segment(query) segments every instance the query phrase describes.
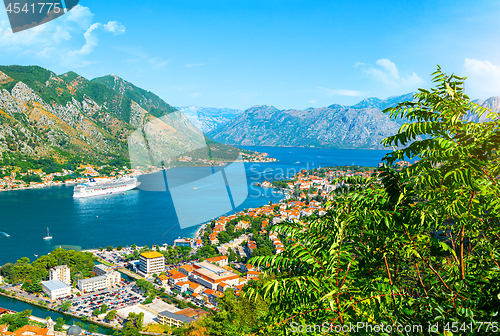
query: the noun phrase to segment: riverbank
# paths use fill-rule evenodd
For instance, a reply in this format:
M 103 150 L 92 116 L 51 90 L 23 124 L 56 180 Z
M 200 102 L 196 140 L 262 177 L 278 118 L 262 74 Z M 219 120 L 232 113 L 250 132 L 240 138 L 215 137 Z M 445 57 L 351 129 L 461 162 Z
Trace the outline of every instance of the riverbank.
M 64 318 L 64 323 L 63 328 L 66 329 L 68 328 L 77 321 L 86 324 L 91 323 L 98 326 L 98 331 L 91 334 L 96 335 L 100 335 L 104 336 L 109 335 L 113 335 L 116 331 L 122 329 L 115 327 L 111 328 L 94 321 L 83 321 L 77 317 L 73 316 L 70 314 L 65 314 L 56 310 L 50 309 L 31 303 L 0 293 L 0 308 L 6 309 L 8 313 L 17 313 L 28 309 L 33 311 L 30 319 L 39 323 L 46 324 L 48 316 L 54 321 L 60 318 Z M 144 331 L 140 331 L 140 334 L 145 335 L 166 335 L 164 334 L 160 334 Z
M 54 320 L 62 316 L 66 323 L 70 322 L 74 322 L 74 320 L 84 323 L 91 323 L 96 325 L 101 328 L 100 333 L 104 335 L 111 335 L 117 330 L 122 329 L 109 324 L 103 322 L 97 321 L 91 318 L 86 321 L 81 320 L 80 317 L 75 314 L 70 313 L 61 311 L 60 309 L 56 309 L 39 303 L 39 302 L 5 292 L 0 292 L 0 296 L 21 302 L 27 305 L 36 307 L 36 313 L 42 314 L 40 313 L 44 311 L 48 314 L 44 317 L 40 316 L 32 316 L 42 320 L 46 323 L 46 317 L 51 316 Z M 0 300 L 0 307 L 6 309 L 13 311 L 20 311 L 28 309 L 33 310 L 32 307 L 21 306 L 17 309 L 13 309 L 10 307 L 3 307 L 7 304 L 3 304 L 2 300 Z M 55 317 L 53 313 L 56 313 Z

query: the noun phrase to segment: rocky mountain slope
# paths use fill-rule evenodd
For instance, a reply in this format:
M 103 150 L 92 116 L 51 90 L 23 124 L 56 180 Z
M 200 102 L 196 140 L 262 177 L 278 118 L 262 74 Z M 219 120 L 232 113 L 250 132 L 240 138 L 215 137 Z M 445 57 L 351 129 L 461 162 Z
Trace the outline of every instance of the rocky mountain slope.
M 352 106 L 345 106 L 336 104 L 320 108 L 311 108 L 304 110 L 280 110 L 271 106 L 255 106 L 244 111 L 239 115 L 227 123 L 208 133 L 213 140 L 232 145 L 285 146 L 306 146 L 355 149 L 384 149 L 380 142 L 383 138 L 397 133 L 404 120 L 391 120 L 388 115 L 382 113 L 383 110 L 400 102 L 411 100 L 413 93 L 381 100 L 377 98 L 368 98 Z M 479 102 L 484 106 L 499 110 L 500 106 L 500 97 L 492 97 L 485 101 Z M 471 121 L 475 118 L 471 115 Z
M 177 107 L 177 109 L 184 113 L 191 121 L 194 125 L 204 132 L 208 132 L 219 127 L 223 125 L 235 117 L 242 112 L 241 110 L 226 108 L 200 107 L 198 106 L 187 106 L 183 107 Z
M 149 156 L 158 148 L 151 148 L 143 138 L 128 137 L 137 129 L 150 137 L 151 142 L 170 150 L 169 155 L 174 156 L 198 148 L 205 136 L 191 124 L 186 117 L 152 93 L 139 88 L 115 76 L 106 76 L 90 81 L 73 72 L 58 75 L 48 70 L 35 66 L 0 66 L 0 160 L 49 158 L 60 163 L 71 161 L 102 163 L 118 159 L 123 163 L 127 160 L 130 141 L 134 142 L 136 150 L 145 152 L 150 151 Z

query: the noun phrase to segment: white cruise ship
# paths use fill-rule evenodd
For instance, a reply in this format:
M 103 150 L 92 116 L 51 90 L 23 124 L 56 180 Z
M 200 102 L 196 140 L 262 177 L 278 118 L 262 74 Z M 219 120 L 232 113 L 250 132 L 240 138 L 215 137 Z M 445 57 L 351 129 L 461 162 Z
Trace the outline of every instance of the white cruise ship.
M 135 188 L 141 183 L 135 178 L 124 177 L 119 179 L 105 181 L 103 182 L 97 182 L 92 178 L 90 178 L 88 183 L 80 184 L 74 187 L 74 192 L 73 197 L 78 198 L 94 196 L 102 195 L 130 190 Z

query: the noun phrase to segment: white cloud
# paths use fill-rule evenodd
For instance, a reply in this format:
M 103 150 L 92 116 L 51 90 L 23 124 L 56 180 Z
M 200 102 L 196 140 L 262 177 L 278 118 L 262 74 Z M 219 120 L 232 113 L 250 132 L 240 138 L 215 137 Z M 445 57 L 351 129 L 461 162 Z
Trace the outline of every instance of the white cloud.
M 468 78 L 464 83 L 468 96 L 476 98 L 488 98 L 491 96 L 496 96 L 500 95 L 500 66 L 494 64 L 487 60 L 483 61 L 475 59 L 466 58 L 464 62 L 465 74 Z
M 112 33 L 115 35 L 123 34 L 125 32 L 125 28 L 120 22 L 116 21 L 109 21 L 108 23 L 103 26 L 103 28 L 107 31 Z
M 315 100 L 308 100 L 308 102 L 312 104 L 316 104 L 317 102 L 317 100 L 313 99 Z
M 128 64 L 133 65 L 133 64 L 138 65 L 148 65 L 154 68 L 158 69 L 162 69 L 172 62 L 172 59 L 163 59 L 159 57 L 152 57 L 147 53 L 141 50 L 141 47 L 135 46 L 118 46 L 113 48 L 118 50 L 124 53 L 134 56 L 134 57 L 123 60 Z
M 372 66 L 361 62 L 356 62 L 354 66 L 359 67 L 369 76 L 381 83 L 385 85 L 390 87 L 395 88 L 406 90 L 414 90 L 419 86 L 425 83 L 417 74 L 413 72 L 409 75 L 405 77 L 400 77 L 399 71 L 397 67 L 394 63 L 387 59 L 380 59 L 376 61 L 376 66 Z
M 157 68 L 163 68 L 172 61 L 169 59 L 164 60 L 158 57 L 152 57 L 148 59 L 149 64 L 154 67 Z
M 205 64 L 203 63 L 194 63 L 192 64 L 186 64 L 183 66 L 189 68 L 193 67 L 197 67 L 202 66 Z
M 196 98 L 201 96 L 201 94 L 197 92 L 194 93 L 193 94 L 192 92 L 191 97 Z
M 100 23 L 94 23 L 85 31 L 84 36 L 86 42 L 85 43 L 80 50 L 76 50 L 68 52 L 68 55 L 71 56 L 83 55 L 87 55 L 92 52 L 94 48 L 98 45 L 98 40 L 96 36 L 92 32 L 102 26 Z
M 322 91 L 327 93 L 328 96 L 362 96 L 367 94 L 367 92 L 353 90 L 339 89 L 331 89 L 323 87 L 318 87 L 318 89 L 322 90 Z
M 85 66 L 94 62 L 85 59 L 98 47 L 99 42 L 98 35 L 98 30 L 115 35 L 121 34 L 125 31 L 125 27 L 120 23 L 116 21 L 110 21 L 106 24 L 98 23 L 92 23 L 94 15 L 88 8 L 81 5 L 77 5 L 70 11 L 64 15 L 54 20 L 27 30 L 17 33 L 13 33 L 7 20 L 0 20 L 0 54 L 9 55 L 31 55 L 36 63 L 37 58 L 49 59 L 56 63 L 63 64 L 73 67 Z M 81 46 L 81 36 L 85 42 Z
M 71 11 L 67 12 L 64 16 L 64 20 L 68 22 L 73 22 L 77 24 L 81 29 L 85 29 L 89 27 L 91 25 L 94 14 L 92 13 L 88 7 L 80 6 L 82 5 L 76 5 Z

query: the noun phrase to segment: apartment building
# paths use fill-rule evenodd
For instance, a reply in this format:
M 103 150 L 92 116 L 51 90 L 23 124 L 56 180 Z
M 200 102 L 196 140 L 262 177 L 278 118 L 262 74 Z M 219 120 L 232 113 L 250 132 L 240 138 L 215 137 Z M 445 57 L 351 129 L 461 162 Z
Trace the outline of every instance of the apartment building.
M 49 280 L 60 280 L 69 286 L 71 286 L 71 279 L 70 274 L 71 276 L 70 268 L 66 265 L 59 265 L 61 266 L 56 266 L 50 269 L 49 270 Z

